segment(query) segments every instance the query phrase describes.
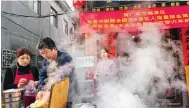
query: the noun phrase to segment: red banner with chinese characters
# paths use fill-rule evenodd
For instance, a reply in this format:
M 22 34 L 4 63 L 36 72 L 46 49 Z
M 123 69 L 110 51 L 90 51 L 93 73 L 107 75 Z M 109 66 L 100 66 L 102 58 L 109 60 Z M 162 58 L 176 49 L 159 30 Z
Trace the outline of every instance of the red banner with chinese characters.
M 123 31 L 135 30 L 138 28 L 143 26 L 145 27 L 149 27 L 151 26 L 151 22 L 156 22 L 154 23 L 166 25 L 167 26 L 159 26 L 162 28 L 164 27 L 169 28 L 173 28 L 188 27 L 189 25 L 189 6 L 177 6 L 173 7 L 163 7 L 159 8 L 141 9 L 126 10 L 116 11 L 112 11 L 92 12 L 84 12 L 80 14 L 80 31 L 83 33 L 97 31 L 118 31 L 116 32 Z
M 189 28 L 182 28 L 181 30 L 182 36 L 183 50 L 184 60 L 184 64 L 185 66 L 189 65 Z

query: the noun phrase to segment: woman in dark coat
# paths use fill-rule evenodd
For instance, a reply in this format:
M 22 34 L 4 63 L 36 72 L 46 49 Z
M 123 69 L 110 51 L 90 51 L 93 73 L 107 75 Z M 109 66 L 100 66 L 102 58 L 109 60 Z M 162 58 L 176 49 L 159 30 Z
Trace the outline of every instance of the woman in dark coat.
M 35 85 L 36 87 L 39 79 L 39 75 L 38 71 L 36 67 L 30 65 L 31 61 L 31 53 L 25 48 L 20 48 L 16 50 L 16 63 L 13 63 L 7 70 L 5 74 L 3 86 L 5 91 L 7 89 L 17 88 L 21 88 L 28 84 L 29 81 L 31 80 L 35 81 Z

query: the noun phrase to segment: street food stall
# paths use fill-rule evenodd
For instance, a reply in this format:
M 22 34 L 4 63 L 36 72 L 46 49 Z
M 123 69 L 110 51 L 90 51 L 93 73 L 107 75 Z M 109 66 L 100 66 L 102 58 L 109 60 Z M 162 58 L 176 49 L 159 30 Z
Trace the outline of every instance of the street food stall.
M 96 53 L 99 53 L 99 46 L 108 48 L 110 52 L 110 57 L 113 58 L 119 56 L 120 52 L 116 43 L 120 43 L 117 37 L 117 33 L 122 33 L 126 32 L 132 34 L 134 33 L 136 35 L 141 32 L 141 27 L 145 27 L 147 28 L 153 26 L 152 23 L 156 23 L 160 29 L 174 41 L 180 41 L 181 43 L 183 54 L 183 59 L 185 70 L 183 70 L 186 80 L 186 84 L 189 88 L 188 64 L 188 51 L 189 49 L 188 44 L 188 40 L 187 36 L 189 36 L 189 2 L 187 1 L 154 2 L 150 3 L 141 2 L 133 1 L 131 4 L 130 1 L 123 1 L 123 2 L 107 0 L 108 1 L 99 1 L 101 2 L 93 1 L 85 1 L 85 3 L 79 4 L 82 6 L 77 7 L 80 12 L 80 27 L 79 25 L 80 32 L 84 34 L 85 40 L 85 49 L 86 55 L 93 56 L 98 56 Z M 174 90 L 170 89 L 171 90 L 167 90 L 167 98 L 171 101 L 170 105 L 175 106 L 183 106 L 183 94 Z M 106 38 L 105 40 L 99 40 L 102 38 L 96 38 L 95 42 L 91 42 L 90 39 L 97 33 Z M 90 46 L 94 46 L 92 50 Z M 189 97 L 189 91 L 188 94 Z

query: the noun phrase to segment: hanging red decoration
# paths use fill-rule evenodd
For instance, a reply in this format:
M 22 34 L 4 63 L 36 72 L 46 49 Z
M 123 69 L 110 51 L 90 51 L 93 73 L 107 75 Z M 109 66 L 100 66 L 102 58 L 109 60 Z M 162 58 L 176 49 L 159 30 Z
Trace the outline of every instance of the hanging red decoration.
M 76 8 L 82 8 L 84 4 L 84 0 L 73 0 L 73 6 Z

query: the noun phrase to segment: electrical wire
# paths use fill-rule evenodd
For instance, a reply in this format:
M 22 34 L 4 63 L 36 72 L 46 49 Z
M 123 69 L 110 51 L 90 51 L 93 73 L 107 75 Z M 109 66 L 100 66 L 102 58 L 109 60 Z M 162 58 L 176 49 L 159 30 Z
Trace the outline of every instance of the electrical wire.
M 2 29 L 9 30 L 6 28 L 1 26 Z
M 3 17 L 15 24 L 27 31 L 31 33 L 32 34 L 33 34 L 38 37 L 42 37 L 41 36 L 28 29 L 17 23 L 11 19 L 6 16 L 7 15 L 15 16 L 20 17 L 24 17 L 37 18 L 44 18 L 52 16 L 55 16 L 51 14 L 50 16 L 50 14 L 42 16 L 33 16 L 21 15 L 7 12 L 1 11 L 3 13 L 1 17 Z M 72 11 L 65 13 L 66 12 L 57 14 L 55 15 L 61 15 L 73 12 L 74 11 Z M 5 29 L 7 28 L 2 28 Z
M 8 15 L 20 17 L 24 17 L 37 18 L 44 18 L 53 16 L 67 14 L 65 13 L 60 13 L 53 15 L 55 14 L 49 14 L 42 16 L 30 16 L 18 14 L 6 12 L 5 11 L 1 11 L 2 13 L 6 15 L 7 14 Z
M 15 24 L 27 31 L 31 33 L 32 34 L 33 34 L 38 37 L 42 37 L 41 36 L 26 28 L 19 24 L 7 17 L 3 15 L 1 16 L 3 17 Z
M 25 38 L 20 35 L 15 34 L 11 32 L 7 31 L 6 32 L 4 31 L 4 34 L 10 34 L 23 39 L 26 40 L 34 42 L 36 42 L 38 41 L 30 40 L 27 38 Z M 3 28 L 4 29 L 4 27 L 0 27 Z M 7 30 L 8 30 L 8 29 L 7 28 Z

